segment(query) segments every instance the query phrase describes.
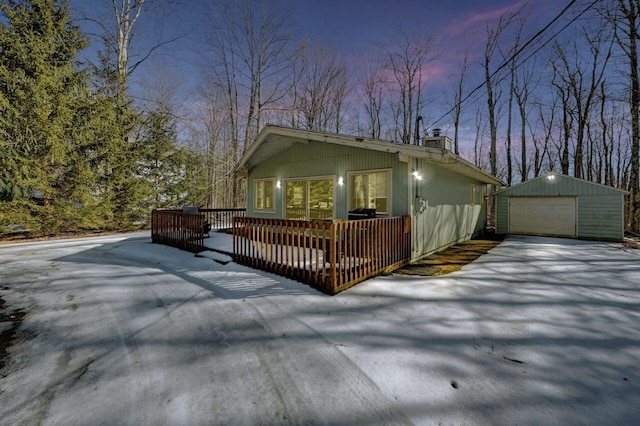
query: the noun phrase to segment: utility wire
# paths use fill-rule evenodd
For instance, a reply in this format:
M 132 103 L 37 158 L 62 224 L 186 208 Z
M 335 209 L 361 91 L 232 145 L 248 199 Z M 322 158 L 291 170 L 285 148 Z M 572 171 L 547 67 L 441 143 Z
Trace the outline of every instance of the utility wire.
M 550 37 L 550 38 L 537 48 L 523 60 L 513 67 L 514 70 L 518 68 L 536 54 L 543 48 L 552 40 L 565 30 L 570 26 L 599 1 L 597 0 L 592 3 L 586 8 L 572 19 L 559 30 Z M 462 100 L 456 105 L 459 105 L 468 100 L 471 96 L 485 85 L 485 82 L 483 82 L 466 96 L 463 100 Z M 451 113 L 455 107 L 455 106 L 437 120 L 438 121 L 442 120 L 445 116 Z M 509 76 L 505 75 L 505 76 L 497 80 L 496 83 L 499 83 L 505 80 Z M 495 73 L 490 76 L 493 77 Z M 506 63 L 508 64 L 508 60 Z
M 504 69 L 510 63 L 538 38 L 541 36 L 571 8 L 578 0 L 571 0 L 558 15 L 540 30 L 518 49 L 495 70 L 491 73 L 490 78 L 495 77 L 497 73 Z M 513 68 L 517 68 L 523 64 L 544 47 L 552 40 L 554 39 L 600 1 L 601 0 L 595 0 L 548 39 L 528 56 Z M 486 81 L 481 83 L 472 90 L 461 100 L 439 118 L 431 125 L 435 125 L 451 113 L 460 105 L 466 101 L 477 92 L 485 86 Z

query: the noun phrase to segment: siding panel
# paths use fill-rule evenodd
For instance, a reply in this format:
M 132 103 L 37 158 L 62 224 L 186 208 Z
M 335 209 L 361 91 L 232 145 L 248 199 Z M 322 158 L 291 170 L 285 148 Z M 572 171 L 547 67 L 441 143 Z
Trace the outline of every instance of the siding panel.
M 508 197 L 499 193 L 496 197 L 496 234 L 503 235 L 508 233 L 508 228 L 509 208 Z
M 623 201 L 621 195 L 583 195 L 578 198 L 578 237 L 605 240 L 621 241 L 623 236 Z
M 410 167 L 420 173 L 421 179 L 417 180 L 411 176 L 413 210 L 414 244 L 413 259 L 418 258 L 468 239 L 485 227 L 486 221 L 486 204 L 481 195 L 484 184 L 431 163 L 419 160 L 412 160 Z M 472 204 L 472 194 L 475 195 Z M 471 192 L 474 185 L 475 191 Z
M 392 189 L 392 198 L 391 203 L 393 215 L 408 215 L 407 198 L 407 165 L 397 160 L 395 153 L 387 153 L 315 141 L 308 143 L 298 143 L 260 163 L 250 171 L 248 202 L 248 215 L 255 217 L 283 217 L 283 190 L 276 190 L 276 213 L 271 215 L 253 212 L 253 179 L 267 178 L 271 177 L 281 180 L 303 177 L 334 176 L 336 181 L 341 175 L 346 183 L 342 186 L 335 185 L 335 218 L 347 218 L 348 209 L 347 186 L 347 173 L 354 171 L 385 169 L 391 169 Z

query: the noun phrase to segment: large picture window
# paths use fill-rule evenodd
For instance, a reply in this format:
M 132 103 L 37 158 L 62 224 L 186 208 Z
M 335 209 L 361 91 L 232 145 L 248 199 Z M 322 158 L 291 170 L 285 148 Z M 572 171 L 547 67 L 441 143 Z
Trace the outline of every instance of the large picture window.
M 274 211 L 274 193 L 275 179 L 261 179 L 254 181 L 254 210 L 259 210 Z
M 390 172 L 386 170 L 384 171 L 358 172 L 349 174 L 349 191 L 350 193 L 349 206 L 350 211 L 357 208 L 375 208 L 376 214 L 389 215 L 390 211 L 389 199 L 390 197 Z
M 289 180 L 285 181 L 285 211 L 286 219 L 304 220 L 319 219 L 329 219 L 333 218 L 333 209 L 334 205 L 333 196 L 333 179 L 302 179 L 300 180 Z

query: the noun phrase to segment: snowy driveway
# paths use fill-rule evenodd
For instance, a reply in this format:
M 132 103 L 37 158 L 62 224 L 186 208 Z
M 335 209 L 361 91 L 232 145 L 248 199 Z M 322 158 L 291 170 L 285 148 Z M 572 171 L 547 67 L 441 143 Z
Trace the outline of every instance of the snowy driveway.
M 231 263 L 224 265 L 168 247 L 151 244 L 147 233 L 124 236 L 0 246 L 0 297 L 6 301 L 5 312 L 21 308 L 28 312 L 17 335 L 10 362 L 0 374 L 0 424 L 431 424 L 637 424 L 640 414 L 640 253 L 612 244 L 529 237 L 511 238 L 459 272 L 442 277 L 419 278 L 390 276 L 373 279 L 333 297 L 323 295 L 301 284 Z

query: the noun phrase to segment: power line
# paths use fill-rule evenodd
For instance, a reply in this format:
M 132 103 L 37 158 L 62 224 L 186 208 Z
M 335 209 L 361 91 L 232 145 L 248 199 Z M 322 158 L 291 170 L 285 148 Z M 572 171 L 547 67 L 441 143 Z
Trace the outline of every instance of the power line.
M 596 0 L 581 12 L 578 14 L 547 40 L 519 63 L 513 67 L 514 70 L 518 68 L 525 63 L 547 45 L 547 44 L 570 26 L 599 1 L 600 0 Z M 458 103 L 459 104 L 467 100 L 476 92 L 480 89 L 482 89 L 486 82 L 483 82 L 471 92 L 470 92 L 468 96 Z M 445 116 L 453 111 L 453 108 L 451 110 L 437 120 L 442 120 Z M 501 82 L 508 76 L 505 76 L 497 80 L 497 84 Z M 496 74 L 495 72 L 490 76 L 492 77 Z M 508 64 L 509 60 L 505 63 Z
M 571 0 L 559 13 L 558 15 L 547 24 L 518 49 L 495 70 L 491 73 L 490 78 L 495 77 L 497 73 L 501 71 L 528 47 L 537 39 L 540 37 L 570 9 L 578 0 Z M 537 53 L 551 41 L 554 39 L 600 1 L 601 0 L 595 0 L 584 9 L 542 44 L 523 60 L 516 65 L 514 69 L 519 67 Z M 432 123 L 435 125 L 442 120 L 468 99 L 485 86 L 486 81 L 481 83 L 472 90 L 465 97 L 459 101 L 450 109 L 439 118 Z

